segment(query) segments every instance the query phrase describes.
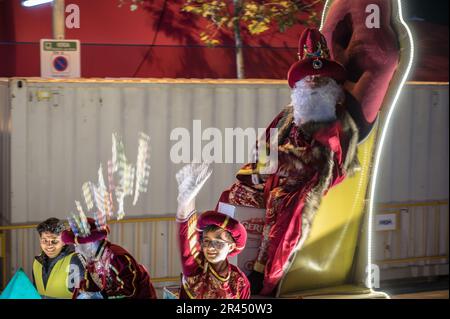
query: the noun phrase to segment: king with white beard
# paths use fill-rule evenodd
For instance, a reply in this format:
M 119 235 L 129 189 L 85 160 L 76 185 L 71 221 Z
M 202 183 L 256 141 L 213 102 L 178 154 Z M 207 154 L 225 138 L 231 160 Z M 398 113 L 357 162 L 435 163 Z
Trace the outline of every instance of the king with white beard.
M 335 61 L 331 60 L 325 38 L 317 29 L 306 29 L 299 41 L 299 61 L 292 65 L 288 74 L 288 82 L 291 88 L 291 103 L 268 126 L 266 134 L 270 141 L 270 129 L 278 129 L 278 168 L 275 174 L 261 174 L 262 163 L 248 163 L 237 173 L 237 180 L 227 191 L 223 192 L 220 201 L 240 206 L 263 208 L 266 212 L 261 243 L 253 272 L 249 277 L 252 287 L 252 294 L 271 295 L 292 260 L 291 256 L 301 248 L 307 237 L 315 214 L 320 204 L 322 197 L 330 188 L 339 183 L 358 168 L 356 149 L 358 138 L 358 130 L 352 118 L 345 108 L 345 95 L 342 86 L 346 78 L 346 72 L 343 66 Z
M 294 121 L 297 126 L 310 122 L 327 122 L 336 120 L 336 104 L 342 105 L 345 96 L 342 87 L 336 83 L 336 81 L 328 77 L 312 76 L 308 76 L 297 82 L 295 86 L 291 91 L 291 104 L 293 107 Z

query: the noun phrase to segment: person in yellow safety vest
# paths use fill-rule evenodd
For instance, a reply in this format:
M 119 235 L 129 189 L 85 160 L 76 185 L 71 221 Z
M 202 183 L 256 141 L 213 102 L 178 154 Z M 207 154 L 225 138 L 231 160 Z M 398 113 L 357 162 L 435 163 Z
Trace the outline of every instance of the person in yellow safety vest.
M 57 218 L 50 218 L 38 224 L 37 229 L 40 239 L 40 244 L 42 251 L 40 255 L 35 257 L 33 265 L 33 282 L 40 295 L 44 298 L 71 299 L 75 288 L 79 288 L 79 283 L 84 277 L 85 268 L 79 255 L 75 251 L 73 245 L 65 245 L 61 238 L 61 234 L 66 228 L 65 224 Z

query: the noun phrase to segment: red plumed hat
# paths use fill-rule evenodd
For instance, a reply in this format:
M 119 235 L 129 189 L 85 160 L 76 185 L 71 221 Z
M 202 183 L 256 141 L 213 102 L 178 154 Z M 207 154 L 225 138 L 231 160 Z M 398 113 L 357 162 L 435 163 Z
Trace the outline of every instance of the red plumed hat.
M 339 83 L 343 83 L 346 79 L 346 70 L 341 64 L 335 61 L 331 60 L 329 51 L 325 37 L 316 28 L 306 28 L 302 34 L 299 41 L 298 53 L 299 61 L 298 61 L 292 65 L 288 72 L 288 82 L 290 87 L 294 89 L 295 83 L 310 75 L 318 75 L 332 78 Z
M 235 241 L 236 247 L 233 251 L 229 253 L 230 257 L 234 256 L 240 253 L 244 248 L 246 243 L 247 237 L 247 232 L 244 226 L 240 222 L 233 218 L 228 215 L 214 211 L 208 211 L 200 215 L 197 222 L 197 226 L 198 230 L 202 232 L 206 227 L 210 225 L 214 225 L 219 227 L 229 232 Z
M 87 218 L 88 223 L 90 228 L 90 234 L 85 237 L 75 235 L 71 228 L 64 231 L 61 236 L 62 239 L 65 244 L 84 244 L 94 242 L 105 239 L 110 232 L 110 228 L 107 224 L 105 228 L 99 229 L 98 228 L 93 218 Z

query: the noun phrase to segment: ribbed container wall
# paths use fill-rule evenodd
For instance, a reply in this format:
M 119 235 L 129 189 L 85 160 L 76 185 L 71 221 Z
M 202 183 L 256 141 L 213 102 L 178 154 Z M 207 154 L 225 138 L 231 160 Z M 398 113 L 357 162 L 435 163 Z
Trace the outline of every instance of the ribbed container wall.
M 11 160 L 12 184 L 12 222 L 19 223 L 39 221 L 49 216 L 65 218 L 74 207 L 74 200 L 81 200 L 81 185 L 87 181 L 97 182 L 97 171 L 101 162 L 105 170 L 107 161 L 111 156 L 111 135 L 116 132 L 122 136 L 128 160 L 133 163 L 137 160 L 138 135 L 141 131 L 151 136 L 151 169 L 149 191 L 141 195 L 137 206 L 131 206 L 131 199 L 125 205 L 127 216 L 173 215 L 177 206 L 177 188 L 174 174 L 183 165 L 174 163 L 171 159 L 171 150 L 182 138 L 176 133 L 183 130 L 189 134 L 184 155 L 188 161 L 194 160 L 196 146 L 203 151 L 210 140 L 217 143 L 216 150 L 223 153 L 217 157 L 225 161 L 226 128 L 264 128 L 289 100 L 289 90 L 283 85 L 190 84 L 88 83 L 61 83 L 23 82 L 22 89 L 13 84 L 12 115 L 12 156 Z M 199 196 L 198 205 L 200 209 L 209 209 L 214 207 L 222 191 L 233 182 L 235 171 L 248 159 L 246 155 L 239 164 L 214 164 L 214 173 Z M 206 136 L 209 128 L 218 128 L 221 136 Z M 193 130 L 194 120 L 201 120 L 200 125 L 198 130 Z M 204 139 L 201 144 L 196 132 Z

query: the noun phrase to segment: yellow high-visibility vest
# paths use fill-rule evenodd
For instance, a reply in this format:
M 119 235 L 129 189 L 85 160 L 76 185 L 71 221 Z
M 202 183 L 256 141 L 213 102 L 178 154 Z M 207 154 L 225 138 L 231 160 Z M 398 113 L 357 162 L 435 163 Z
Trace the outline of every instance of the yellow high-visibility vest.
M 40 295 L 53 298 L 64 299 L 72 299 L 72 292 L 69 291 L 69 281 L 68 277 L 71 259 L 74 254 L 73 252 L 57 261 L 53 267 L 49 276 L 46 286 L 44 287 L 42 272 L 43 267 L 41 263 L 34 259 L 33 267 L 33 271 L 36 287 Z

